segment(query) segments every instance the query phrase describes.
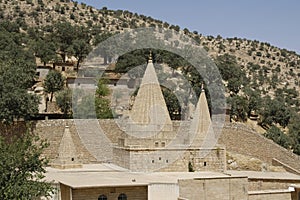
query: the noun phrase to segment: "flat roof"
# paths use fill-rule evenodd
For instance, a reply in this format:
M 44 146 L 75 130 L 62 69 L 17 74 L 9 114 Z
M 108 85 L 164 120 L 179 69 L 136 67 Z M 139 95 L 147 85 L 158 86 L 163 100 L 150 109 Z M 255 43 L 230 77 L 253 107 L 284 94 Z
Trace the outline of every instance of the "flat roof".
M 227 173 L 231 175 L 238 176 L 242 176 L 240 175 L 246 176 L 250 179 L 264 179 L 289 180 L 293 180 L 300 181 L 300 176 L 298 175 L 287 172 L 268 172 L 250 171 L 238 171 L 228 170 Z
M 75 189 L 80 188 L 107 187 L 115 187 L 138 186 L 146 186 L 152 184 L 177 184 L 178 180 L 191 179 L 209 179 L 232 178 L 237 178 L 262 179 L 292 180 L 300 181 L 300 176 L 286 172 L 268 172 L 246 171 L 232 171 L 230 170 L 225 173 L 208 171 L 198 172 L 131 172 L 128 170 L 112 164 L 89 164 L 82 167 L 83 168 L 69 169 L 65 169 L 47 168 L 46 180 L 50 182 L 61 183 Z
M 283 193 L 290 193 L 292 192 L 287 189 L 277 189 L 275 190 L 266 190 L 252 191 L 248 191 L 249 196 L 250 195 L 254 195 L 267 194 Z
M 91 165 L 83 165 L 83 168 L 75 169 L 63 169 L 47 168 L 46 179 L 48 181 L 53 181 L 57 183 L 61 183 L 65 185 L 69 186 L 75 189 L 78 188 L 108 187 L 114 187 L 137 186 L 146 186 L 152 184 L 177 184 L 179 179 L 201 179 L 208 178 L 206 179 L 217 178 L 231 178 L 234 176 L 218 172 L 148 172 L 150 173 L 142 172 L 131 172 L 122 168 L 118 168 L 118 167 L 114 165 L 100 164 L 95 164 Z

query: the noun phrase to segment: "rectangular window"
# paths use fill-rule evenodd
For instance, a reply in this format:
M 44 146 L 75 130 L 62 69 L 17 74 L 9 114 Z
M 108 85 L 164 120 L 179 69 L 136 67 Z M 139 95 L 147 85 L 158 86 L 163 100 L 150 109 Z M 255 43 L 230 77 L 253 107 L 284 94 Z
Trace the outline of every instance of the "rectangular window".
M 125 145 L 125 140 L 120 138 L 118 141 L 119 145 L 119 146 L 124 147 Z

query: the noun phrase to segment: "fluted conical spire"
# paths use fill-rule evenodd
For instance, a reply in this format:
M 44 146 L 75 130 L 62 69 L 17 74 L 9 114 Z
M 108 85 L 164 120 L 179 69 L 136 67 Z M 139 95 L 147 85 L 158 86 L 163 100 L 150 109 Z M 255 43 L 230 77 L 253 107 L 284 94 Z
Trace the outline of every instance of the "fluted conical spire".
M 68 126 L 66 126 L 64 132 L 63 137 L 62 137 L 58 151 L 58 157 L 54 162 L 52 165 L 53 167 L 62 168 L 76 168 L 81 167 L 80 163 L 78 160 L 76 151 L 74 143 L 71 135 L 70 130 Z
M 165 130 L 169 130 L 172 124 L 167 108 L 160 86 L 155 70 L 152 59 L 152 53 L 150 53 L 148 64 L 137 95 L 131 112 L 131 117 L 132 123 L 131 130 L 136 131 L 159 131 L 156 129 Z
M 209 134 L 210 134 L 212 130 L 211 127 L 211 121 L 209 109 L 205 93 L 205 91 L 202 84 L 202 89 L 197 105 L 195 113 L 193 119 L 191 123 L 191 127 L 190 132 L 191 138 L 193 144 L 196 145 L 202 146 L 204 141 L 208 135 Z

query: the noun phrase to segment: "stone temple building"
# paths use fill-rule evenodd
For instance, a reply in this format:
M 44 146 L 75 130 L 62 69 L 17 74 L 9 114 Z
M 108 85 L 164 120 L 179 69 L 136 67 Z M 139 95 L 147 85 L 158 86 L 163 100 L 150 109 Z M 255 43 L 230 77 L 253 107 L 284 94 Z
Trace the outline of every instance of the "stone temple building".
M 189 121 L 171 121 L 160 87 L 151 56 L 133 106 L 129 116 L 118 125 L 115 120 L 57 120 L 39 121 L 36 125 L 36 130 L 43 138 L 47 138 L 50 142 L 50 146 L 44 153 L 51 158 L 51 166 L 47 167 L 46 179 L 52 182 L 57 191 L 51 198 L 57 200 L 84 200 L 88 199 L 103 200 L 196 200 L 202 199 L 227 200 L 266 200 L 270 199 L 281 200 L 300 200 L 300 173 L 291 166 L 285 165 L 287 172 L 271 172 L 237 171 L 227 170 L 226 151 L 226 145 L 217 143 L 213 130 L 208 106 L 204 90 L 201 92 L 193 118 Z M 292 160 L 296 163 L 300 163 L 294 156 Z
M 176 125 L 172 122 L 160 87 L 153 63 L 151 58 L 150 58 L 143 78 L 128 120 L 127 120 L 125 129 L 127 134 L 125 138 L 120 138 L 118 145 L 113 148 L 113 152 L 114 158 L 113 163 L 133 171 L 155 171 L 159 168 L 159 171 L 188 171 L 189 167 L 196 171 L 206 171 L 210 170 L 217 171 L 225 171 L 225 151 L 224 147 L 218 146 L 214 146 L 208 149 L 202 147 L 205 140 L 209 132 L 211 124 L 210 116 L 204 90 L 201 92 L 195 115 L 191 124 L 195 126 Z

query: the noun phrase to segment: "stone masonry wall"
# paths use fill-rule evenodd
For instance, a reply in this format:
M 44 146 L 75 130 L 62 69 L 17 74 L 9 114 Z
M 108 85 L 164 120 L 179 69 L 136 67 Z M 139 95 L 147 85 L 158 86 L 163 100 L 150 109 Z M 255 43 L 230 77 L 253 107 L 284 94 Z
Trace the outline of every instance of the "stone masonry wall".
M 103 194 L 107 196 L 107 199 L 114 200 L 118 200 L 118 196 L 123 193 L 127 195 L 127 199 L 132 200 L 147 200 L 148 198 L 148 190 L 147 186 L 133 186 L 129 187 L 120 187 L 112 188 L 114 187 L 95 188 L 77 189 L 73 189 L 72 192 L 72 200 L 77 200 L 98 199 L 99 196 Z
M 285 189 L 286 189 L 293 184 L 300 184 L 300 181 L 294 180 L 282 180 L 260 179 L 249 179 L 249 187 L 248 185 L 249 191 L 270 190 Z
M 293 153 L 278 145 L 272 141 L 266 138 L 260 134 L 250 130 L 243 125 L 239 124 L 234 124 L 226 123 L 224 127 L 221 135 L 219 139 L 219 143 L 225 145 L 227 150 L 233 152 L 254 157 L 255 157 L 271 165 L 272 163 L 272 159 L 275 158 L 299 171 L 300 169 L 300 157 Z
M 226 160 L 225 155 L 225 149 L 212 149 L 208 150 L 202 149 L 156 149 L 157 151 L 153 149 L 114 148 L 114 163 L 123 167 L 129 169 L 133 171 L 155 171 L 172 172 L 176 171 L 187 172 L 189 171 L 189 163 L 191 163 L 192 170 L 197 171 L 225 171 Z M 199 157 L 199 152 L 204 153 L 205 157 Z
M 219 200 L 234 200 L 232 199 L 241 200 L 248 200 L 247 178 L 215 178 L 217 179 L 211 178 L 213 179 L 198 179 L 180 180 L 178 181 L 179 187 L 179 193 L 180 197 L 190 200 L 208 199 Z
M 122 148 L 116 148 L 118 147 L 114 148 L 113 149 L 113 163 L 124 168 L 129 169 L 130 167 L 130 155 L 129 151 L 126 150 Z

